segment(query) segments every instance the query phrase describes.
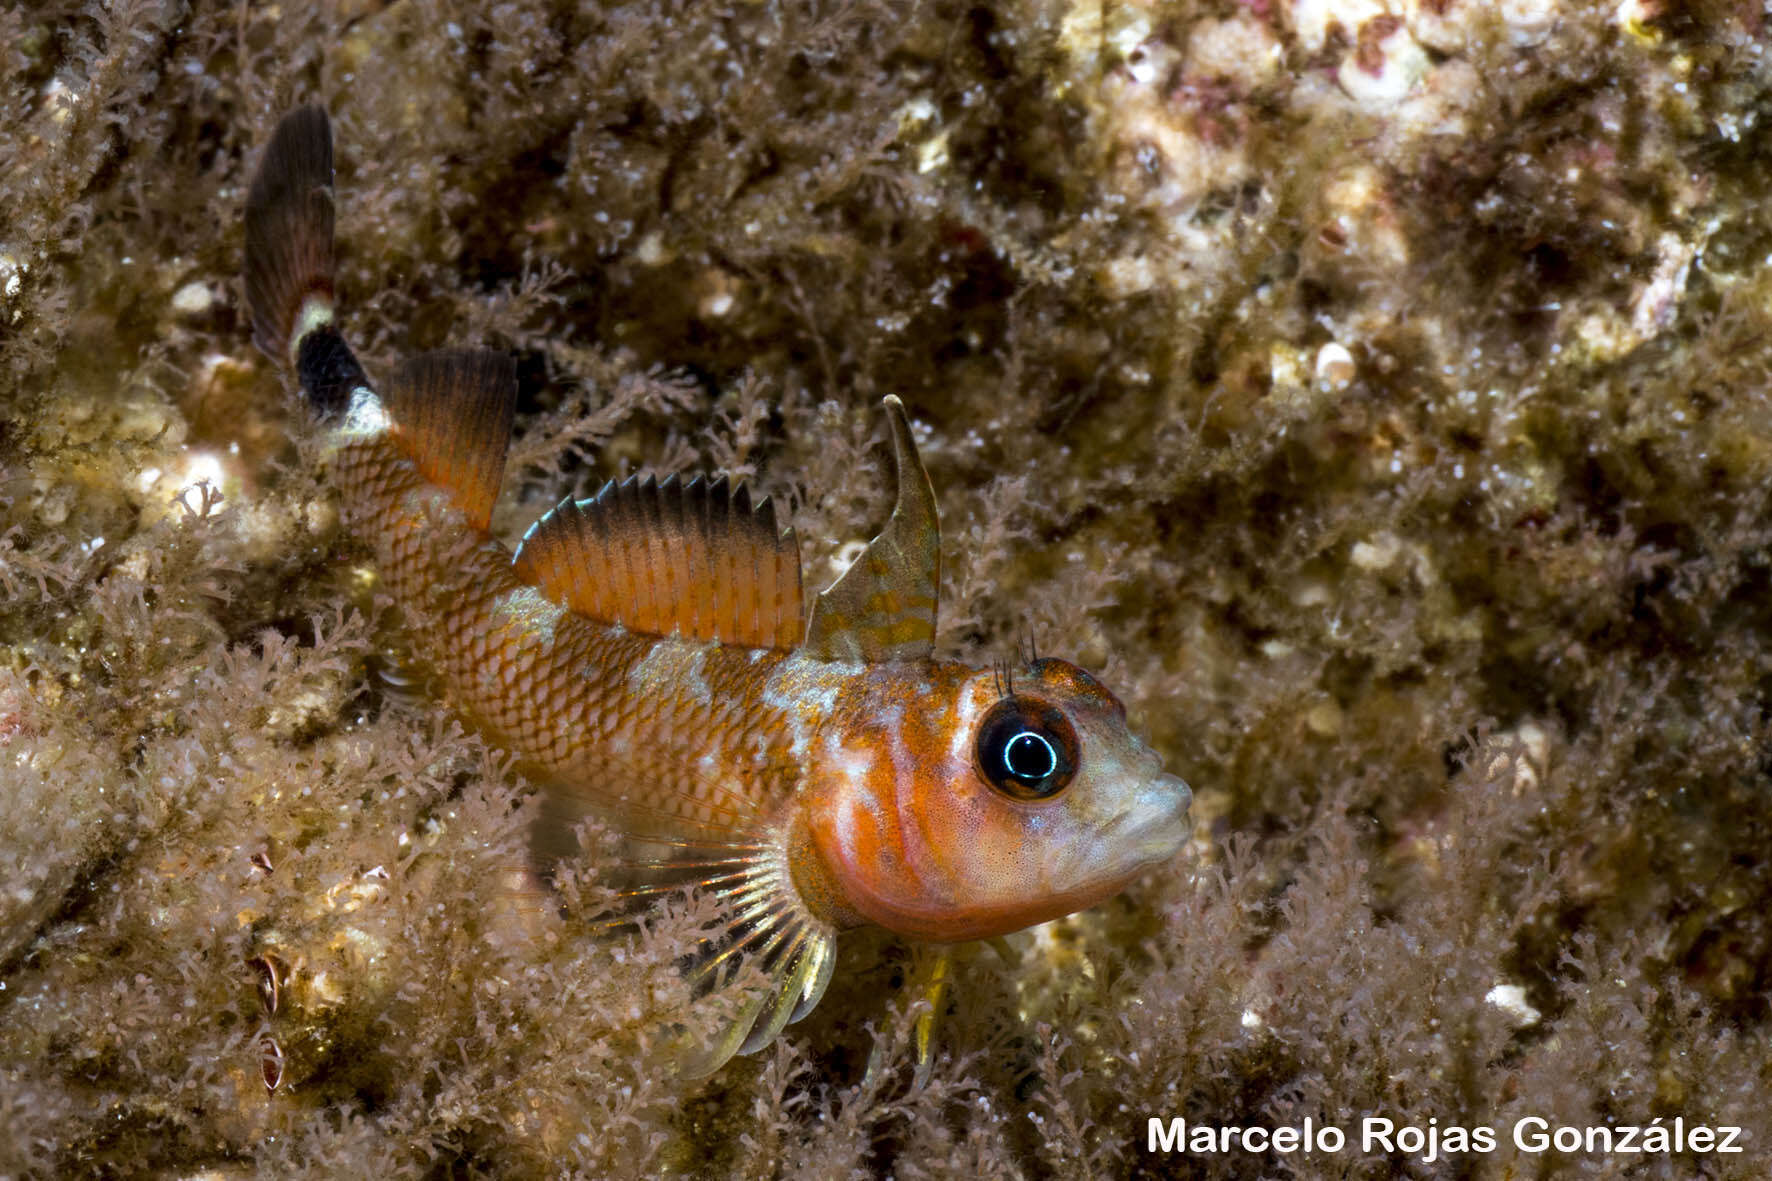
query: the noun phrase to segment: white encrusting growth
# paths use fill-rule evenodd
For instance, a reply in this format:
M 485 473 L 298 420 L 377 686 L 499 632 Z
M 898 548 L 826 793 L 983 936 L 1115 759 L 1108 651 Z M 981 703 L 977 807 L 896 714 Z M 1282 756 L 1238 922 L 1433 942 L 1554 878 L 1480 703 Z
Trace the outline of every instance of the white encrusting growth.
M 566 615 L 566 608 L 550 601 L 534 587 L 523 586 L 495 600 L 493 610 L 495 626 L 514 628 L 529 641 L 547 644 L 554 640 L 556 624 Z
M 516 688 L 523 673 L 531 665 L 538 648 L 553 642 L 556 625 L 566 610 L 545 599 L 533 588 L 525 586 L 497 597 L 492 601 L 487 637 L 495 649 L 499 646 L 515 647 L 521 655 L 516 659 L 492 659 L 481 661 L 472 672 L 478 686 L 483 692 L 508 694 Z
M 894 705 L 884 710 L 881 717 L 881 730 L 887 737 L 888 752 L 893 770 L 895 782 L 902 785 L 913 782 L 917 772 L 917 763 L 905 740 L 902 706 Z
M 761 696 L 764 703 L 778 709 L 809 707 L 814 713 L 827 714 L 834 708 L 840 690 L 848 680 L 864 671 L 864 664 L 820 660 L 797 651 L 780 663 L 765 682 Z
M 299 354 L 302 341 L 309 333 L 329 325 L 334 317 L 334 306 L 330 297 L 318 293 L 310 295 L 304 300 L 296 317 L 289 339 L 290 356 L 289 361 L 292 369 L 299 367 Z
M 643 659 L 634 666 L 627 678 L 630 691 L 639 696 L 660 695 L 667 697 L 683 693 L 700 704 L 710 704 L 713 696 L 705 678 L 708 644 L 694 644 L 667 638 L 656 643 Z
M 804 763 L 812 736 L 834 710 L 841 690 L 850 679 L 863 673 L 865 666 L 858 663 L 826 661 L 795 652 L 779 664 L 764 683 L 760 698 L 761 704 L 780 713 L 787 721 L 791 742 L 790 750 L 796 761 Z
M 827 738 L 826 749 L 831 764 L 847 778 L 846 788 L 838 793 L 837 821 L 835 831 L 842 860 L 852 866 L 859 863 L 861 850 L 856 843 L 864 829 L 877 834 L 886 830 L 887 822 L 879 799 L 868 788 L 868 778 L 872 768 L 872 753 L 865 750 L 845 750 L 838 735 Z M 864 812 L 871 823 L 865 824 L 857 812 Z
M 346 413 L 338 431 L 343 435 L 355 439 L 374 437 L 386 431 L 392 423 L 378 395 L 367 387 L 360 386 L 353 389 Z
M 875 750 L 867 746 L 850 746 L 844 742 L 842 734 L 834 731 L 826 735 L 824 764 L 840 775 L 853 790 L 844 792 L 845 797 L 864 796 L 871 798 L 871 794 L 865 790 L 874 765 Z
M 975 683 L 959 695 L 955 705 L 955 717 L 950 739 L 949 759 L 956 765 L 967 765 L 971 759 L 971 749 L 974 738 L 975 721 L 982 705 L 994 704 L 994 700 L 981 702 Z

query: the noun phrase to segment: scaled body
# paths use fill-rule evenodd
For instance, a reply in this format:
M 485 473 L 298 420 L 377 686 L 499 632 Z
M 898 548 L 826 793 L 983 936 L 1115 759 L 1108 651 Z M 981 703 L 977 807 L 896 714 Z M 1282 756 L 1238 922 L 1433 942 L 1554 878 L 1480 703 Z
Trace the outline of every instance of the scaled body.
M 510 362 L 484 353 L 428 354 L 409 363 L 378 393 L 332 323 L 331 136 L 322 112 L 304 107 L 279 126 L 249 198 L 247 284 L 260 346 L 294 368 L 328 427 L 328 452 L 348 528 L 371 545 L 381 574 L 447 701 L 543 787 L 555 817 L 539 842 L 545 855 L 563 852 L 571 818 L 593 814 L 653 850 L 635 896 L 692 884 L 718 892 L 731 913 L 730 935 L 695 967 L 712 988 L 740 961 L 759 964 L 773 981 L 697 1064 L 703 1070 L 764 1043 L 817 1002 L 830 975 L 836 931 L 871 921 L 910 937 L 947 942 L 1002 934 L 1085 907 L 1117 891 L 1144 866 L 1173 855 L 1187 835 L 1188 789 L 1127 731 L 1122 705 L 1087 673 L 1059 660 L 1038 660 L 1019 670 L 983 670 L 931 659 L 940 559 L 934 500 L 897 399 L 887 399 L 897 465 L 897 506 L 886 529 L 804 618 L 796 540 L 776 530 L 772 509 L 719 481 L 609 486 L 592 501 L 567 501 L 537 523 L 514 555 L 485 531 L 500 482 L 515 390 Z

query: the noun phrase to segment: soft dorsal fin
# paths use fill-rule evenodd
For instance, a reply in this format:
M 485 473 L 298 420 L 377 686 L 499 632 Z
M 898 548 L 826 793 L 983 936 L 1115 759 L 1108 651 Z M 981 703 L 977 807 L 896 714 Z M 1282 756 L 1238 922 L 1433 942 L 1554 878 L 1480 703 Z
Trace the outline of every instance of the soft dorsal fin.
M 809 654 L 823 659 L 876 662 L 918 660 L 930 656 L 936 629 L 940 567 L 939 519 L 933 488 L 919 457 L 902 402 L 892 394 L 883 399 L 892 433 L 897 502 L 888 523 L 850 567 L 815 600 L 805 642 Z
M 453 350 L 421 354 L 403 364 L 386 387 L 384 405 L 394 425 L 393 438 L 429 481 L 446 488 L 474 528 L 486 529 L 500 488 L 517 392 L 515 365 L 507 355 L 483 351 Z
M 798 543 L 792 531 L 778 532 L 773 505 L 765 498 L 753 506 L 747 488 L 730 491 L 725 478 L 680 482 L 673 476 L 661 482 L 634 479 L 608 484 L 592 499 L 565 501 L 538 520 L 523 538 L 514 559 L 515 573 L 550 599 L 588 618 L 645 633 L 785 650 L 799 642 L 803 617 Z

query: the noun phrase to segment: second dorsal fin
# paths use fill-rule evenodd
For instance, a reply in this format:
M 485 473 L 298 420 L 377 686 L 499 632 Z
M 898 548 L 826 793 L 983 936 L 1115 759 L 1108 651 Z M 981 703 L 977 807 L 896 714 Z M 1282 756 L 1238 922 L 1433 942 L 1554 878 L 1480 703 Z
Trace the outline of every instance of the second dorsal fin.
M 645 633 L 785 650 L 799 643 L 802 629 L 802 590 L 797 542 L 792 531 L 778 532 L 772 503 L 765 498 L 753 507 L 747 488 L 730 491 L 726 479 L 680 481 L 671 476 L 662 482 L 632 479 L 607 485 L 592 499 L 565 501 L 538 520 L 523 538 L 514 560 L 515 573 L 550 599 L 585 617 Z
M 429 481 L 447 489 L 474 528 L 486 529 L 499 491 L 510 434 L 517 390 L 514 362 L 504 354 L 483 351 L 453 350 L 421 354 L 403 363 L 386 387 L 384 404 L 395 428 L 393 438 Z

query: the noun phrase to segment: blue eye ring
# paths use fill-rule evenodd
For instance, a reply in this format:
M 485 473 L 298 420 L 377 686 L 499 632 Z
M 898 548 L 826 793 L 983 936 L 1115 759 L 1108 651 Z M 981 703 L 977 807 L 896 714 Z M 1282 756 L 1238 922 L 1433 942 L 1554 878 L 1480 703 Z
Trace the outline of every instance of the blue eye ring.
M 1049 738 L 1035 730 L 1022 730 L 1011 737 L 1004 746 L 1002 753 L 1003 760 L 1010 774 L 1019 780 L 1043 782 L 1058 770 L 1059 757 Z
M 1003 698 L 990 708 L 976 729 L 975 756 L 980 776 L 996 790 L 1018 801 L 1051 800 L 1071 782 L 1079 759 L 1075 730 L 1061 711 L 1036 699 L 1014 695 Z

